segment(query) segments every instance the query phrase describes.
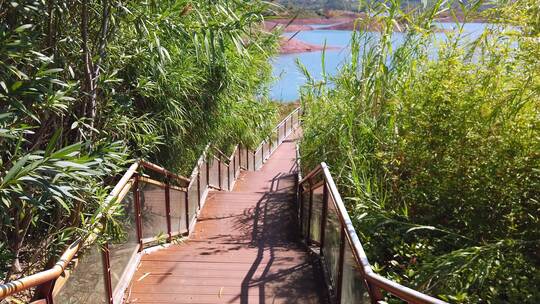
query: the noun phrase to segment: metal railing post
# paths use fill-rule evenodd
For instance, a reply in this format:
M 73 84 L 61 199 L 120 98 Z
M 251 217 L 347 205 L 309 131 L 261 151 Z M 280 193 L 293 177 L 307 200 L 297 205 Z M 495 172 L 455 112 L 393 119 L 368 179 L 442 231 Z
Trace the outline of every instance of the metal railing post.
M 324 181 L 323 188 L 323 200 L 322 204 L 323 204 L 322 208 L 320 234 L 320 254 L 323 255 L 323 249 L 325 241 L 325 231 L 326 223 L 328 215 L 328 206 L 329 202 L 328 195 L 328 190 L 327 186 L 326 181 Z
M 227 188 L 230 192 L 231 181 L 230 180 L 230 162 L 229 165 L 227 167 Z
M 341 233 L 340 240 L 340 247 L 338 267 L 336 295 L 337 303 L 341 303 L 341 299 L 343 280 L 343 273 L 344 255 L 346 238 L 345 233 L 345 229 L 341 223 L 340 226 L 340 235 Z
M 44 299 L 45 303 L 46 304 L 54 304 L 53 292 L 56 283 L 56 279 L 55 279 L 42 284 L 37 286 L 33 297 L 31 303 L 42 303 Z
M 224 190 L 222 189 L 222 185 L 221 168 L 221 159 L 218 159 L 218 185 L 220 190 Z
M 237 145 L 236 151 L 233 156 L 233 177 L 236 178 L 236 157 L 239 150 L 238 151 L 238 147 Z
M 206 182 L 207 180 L 207 185 L 208 185 L 212 184 L 210 182 L 210 167 L 209 169 L 210 163 L 208 159 L 206 161 L 206 175 L 207 177 Z
M 311 244 L 311 222 L 312 218 L 313 200 L 313 190 L 312 186 L 311 179 L 308 181 L 309 187 L 309 201 L 308 218 L 306 236 L 306 242 L 308 246 Z
M 139 183 L 139 175 L 135 173 L 134 177 L 133 192 L 134 198 L 135 216 L 136 226 L 137 236 L 139 243 L 139 252 L 141 251 L 143 247 L 143 243 L 142 238 L 143 236 L 141 214 L 140 194 Z
M 170 194 L 170 183 L 169 178 L 166 174 L 165 196 L 166 219 L 167 226 L 168 240 L 170 243 L 172 240 L 172 228 L 171 221 Z
M 112 283 L 111 272 L 110 257 L 110 253 L 107 241 L 101 249 L 102 256 L 103 272 L 104 278 L 104 282 L 106 294 L 107 294 L 108 304 L 113 304 L 113 296 Z
M 249 170 L 249 156 L 248 149 L 246 146 L 246 170 Z
M 201 206 L 201 199 L 202 194 L 201 193 L 200 176 L 200 167 L 197 173 L 197 184 L 198 200 L 198 207 L 200 210 Z
M 186 189 L 185 194 L 185 200 L 186 224 L 187 233 L 189 236 L 190 231 L 190 227 L 189 210 L 189 200 L 188 189 Z
M 297 189 L 298 193 L 298 203 L 299 207 L 298 214 L 300 226 L 300 231 L 302 232 L 304 224 L 303 226 L 304 218 L 303 211 L 303 188 L 301 184 L 299 184 Z

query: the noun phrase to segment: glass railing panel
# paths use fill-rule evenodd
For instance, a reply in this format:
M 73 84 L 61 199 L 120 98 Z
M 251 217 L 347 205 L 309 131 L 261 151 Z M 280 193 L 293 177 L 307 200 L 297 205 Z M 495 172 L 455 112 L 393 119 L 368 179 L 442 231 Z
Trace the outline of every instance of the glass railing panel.
M 221 173 L 220 175 L 221 179 L 221 188 L 224 189 L 228 189 L 228 178 L 227 165 L 223 162 L 222 161 L 220 167 Z
M 234 172 L 235 174 L 234 162 L 231 161 L 230 164 L 229 174 L 228 178 L 229 182 L 229 191 L 232 191 L 232 188 L 234 183 L 235 177 Z
M 140 192 L 140 198 L 142 225 L 142 235 L 144 239 L 166 236 L 167 234 L 167 221 L 166 212 L 165 191 L 163 187 L 145 182 L 139 182 Z
M 269 152 L 271 155 L 274 151 L 276 147 L 275 141 L 274 134 L 277 134 L 273 132 L 271 136 L 270 137 L 268 144 L 269 148 Z
M 261 168 L 263 162 L 261 149 L 260 149 L 255 152 L 255 168 L 257 171 L 260 167 Z
M 194 181 L 188 189 L 188 211 L 189 215 L 190 223 L 195 219 L 198 209 L 198 192 L 197 185 L 198 185 L 197 181 Z
M 339 257 L 341 238 L 341 224 L 339 220 L 337 211 L 333 200 L 332 195 L 328 195 L 328 208 L 327 217 L 325 225 L 325 237 L 323 247 L 323 253 L 326 266 L 327 269 L 334 288 L 336 288 L 339 268 Z
M 294 123 L 293 116 L 290 116 L 292 117 L 288 120 L 287 125 L 289 129 L 289 132 L 292 132 L 294 128 L 292 127 L 294 127 Z
M 65 284 L 54 298 L 54 303 L 71 304 L 91 304 L 108 303 L 108 297 L 105 288 L 105 282 L 102 254 L 99 246 L 95 245 L 86 249 L 80 254 L 75 267 L 65 282 Z
M 241 155 L 241 151 L 240 147 L 239 147 L 235 155 L 235 157 L 236 173 L 235 180 L 237 175 L 238 176 L 239 175 L 241 170 L 240 167 Z
M 187 231 L 186 222 L 185 197 L 185 192 L 175 189 L 170 189 L 170 195 L 169 193 L 170 201 L 171 227 L 172 234 L 184 233 Z
M 268 158 L 270 153 L 269 152 L 269 144 L 266 140 L 264 143 L 263 141 L 262 149 L 263 161 Z
M 249 167 L 251 171 L 254 171 L 255 169 L 255 159 L 254 154 L 255 156 L 254 152 L 250 151 L 248 154 L 249 156 L 248 158 L 249 162 Z
M 342 281 L 341 303 L 357 303 L 361 304 L 365 303 L 367 304 L 371 303 L 366 287 L 365 282 L 362 277 L 362 272 L 354 257 L 352 249 L 348 242 L 346 243 L 344 253 L 344 259 Z
M 206 189 L 207 185 L 207 179 L 206 166 L 206 162 L 204 162 L 199 168 L 199 177 L 201 193 L 201 197 L 203 195 Z M 203 205 L 203 202 L 200 202 L 201 206 Z
M 118 219 L 121 226 L 123 234 L 120 239 L 109 245 L 112 289 L 116 292 L 119 282 L 127 282 L 129 274 L 127 270 L 131 266 L 139 248 L 139 240 L 138 242 L 134 205 L 134 197 L 133 192 L 129 191 L 120 203 L 124 215 Z
M 320 243 L 321 239 L 321 221 L 323 206 L 323 191 L 324 187 L 322 185 L 317 188 L 313 190 L 312 201 L 312 211 L 310 227 L 310 239 L 319 243 Z
M 301 228 L 302 226 L 302 235 L 306 237 L 308 229 L 309 221 L 309 206 L 310 192 L 311 191 L 307 190 L 302 193 L 301 217 L 302 223 Z
M 247 168 L 246 150 L 245 148 L 240 146 L 239 149 L 238 153 L 239 159 L 239 165 L 243 167 L 243 168 Z
M 216 158 L 212 157 L 211 158 L 209 164 L 210 165 L 209 170 L 209 184 L 215 187 L 218 187 L 219 185 L 219 162 Z
M 247 163 L 249 170 L 251 170 L 252 172 L 254 164 L 253 159 L 253 155 L 252 151 L 248 150 L 247 149 L 246 156 Z

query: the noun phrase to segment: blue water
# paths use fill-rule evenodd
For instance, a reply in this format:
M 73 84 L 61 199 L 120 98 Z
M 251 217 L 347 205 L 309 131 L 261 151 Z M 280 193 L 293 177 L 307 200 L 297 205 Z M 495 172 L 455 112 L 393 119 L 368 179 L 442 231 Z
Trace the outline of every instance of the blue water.
M 317 80 L 321 80 L 323 72 L 322 61 L 322 51 L 281 55 L 273 59 L 273 75 L 276 80 L 271 88 L 270 97 L 274 100 L 285 102 L 292 102 L 299 99 L 299 88 L 306 83 L 306 79 L 296 64 L 297 59 L 305 66 L 311 77 Z M 298 33 L 294 38 L 312 44 L 325 45 L 339 48 L 325 51 L 325 71 L 327 75 L 332 76 L 336 75 L 341 65 L 349 60 L 350 56 L 350 41 L 353 31 L 321 30 L 316 29 L 312 31 L 306 31 Z M 478 35 L 485 27 L 485 24 L 479 23 L 470 23 L 465 25 L 464 31 L 474 37 Z M 436 23 L 437 26 L 447 30 L 451 30 L 455 28 L 455 23 Z M 404 35 L 401 33 L 395 33 L 393 38 L 394 46 L 403 41 Z M 315 28 L 323 27 L 328 25 L 314 25 Z M 437 34 L 438 37 L 444 38 L 445 34 Z M 290 37 L 294 33 L 288 33 L 285 35 Z

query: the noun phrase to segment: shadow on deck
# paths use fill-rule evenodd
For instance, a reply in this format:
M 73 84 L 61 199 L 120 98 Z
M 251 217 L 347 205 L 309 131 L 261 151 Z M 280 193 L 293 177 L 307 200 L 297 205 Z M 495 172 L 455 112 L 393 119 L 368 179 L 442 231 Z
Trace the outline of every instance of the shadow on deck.
M 294 204 L 295 194 L 295 142 L 294 138 L 283 143 L 259 171 L 243 172 L 232 192 L 211 192 L 188 241 L 144 255 L 128 292 L 126 303 L 326 303 L 322 275 L 300 241 Z

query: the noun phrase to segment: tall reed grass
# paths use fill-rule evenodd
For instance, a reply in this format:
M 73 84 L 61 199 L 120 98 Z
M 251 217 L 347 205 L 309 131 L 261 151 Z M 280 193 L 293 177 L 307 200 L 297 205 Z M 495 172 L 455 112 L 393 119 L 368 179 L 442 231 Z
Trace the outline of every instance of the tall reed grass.
M 308 75 L 309 83 L 302 90 L 302 104 L 305 110 L 303 139 L 301 144 L 303 164 L 307 170 L 322 161 L 328 162 L 346 199 L 353 221 L 376 271 L 392 279 L 455 303 L 536 303 L 540 302 L 540 129 L 540 34 L 538 2 L 528 0 L 499 3 L 483 13 L 494 23 L 473 40 L 459 23 L 440 40 L 434 25 L 436 16 L 454 5 L 441 1 L 416 12 L 402 12 L 398 1 L 385 1 L 370 8 L 371 19 L 357 22 L 377 22 L 383 26 L 379 33 L 355 32 L 351 42 L 351 61 L 343 66 L 336 77 L 324 76 L 322 81 L 316 81 Z M 466 16 L 479 8 L 477 3 L 462 7 Z M 398 35 L 403 37 L 403 43 L 394 43 Z M 401 34 L 393 33 L 397 27 L 405 31 Z

